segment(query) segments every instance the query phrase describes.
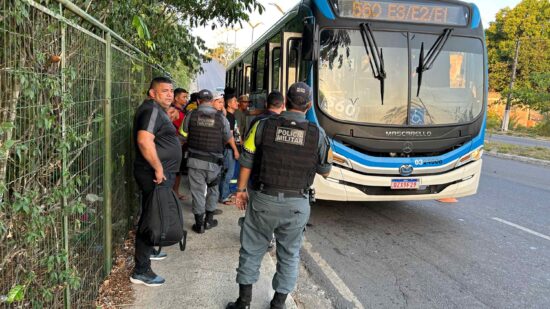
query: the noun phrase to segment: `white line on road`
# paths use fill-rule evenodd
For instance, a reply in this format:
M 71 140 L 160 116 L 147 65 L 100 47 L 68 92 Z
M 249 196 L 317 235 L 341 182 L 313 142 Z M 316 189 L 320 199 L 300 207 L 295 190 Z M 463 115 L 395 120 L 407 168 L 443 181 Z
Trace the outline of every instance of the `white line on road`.
M 355 304 L 355 308 L 364 309 L 361 303 L 354 294 L 343 281 L 327 262 L 321 257 L 319 253 L 313 251 L 311 243 L 305 239 L 304 242 L 304 248 L 307 252 L 318 265 L 325 275 L 344 298 L 351 302 Z
M 491 218 L 494 220 L 508 225 L 524 231 L 531 234 L 542 238 L 548 240 L 550 240 L 550 236 L 545 235 L 530 229 L 516 224 L 496 217 Z

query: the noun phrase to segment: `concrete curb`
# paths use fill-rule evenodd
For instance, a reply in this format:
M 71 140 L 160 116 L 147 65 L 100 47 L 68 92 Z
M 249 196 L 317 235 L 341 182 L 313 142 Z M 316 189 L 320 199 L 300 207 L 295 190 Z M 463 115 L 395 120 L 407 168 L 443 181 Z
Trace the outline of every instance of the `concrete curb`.
M 521 156 L 494 152 L 487 151 L 483 153 L 486 154 L 490 156 L 499 158 L 503 159 L 507 159 L 527 163 L 543 166 L 550 166 L 550 161 Z

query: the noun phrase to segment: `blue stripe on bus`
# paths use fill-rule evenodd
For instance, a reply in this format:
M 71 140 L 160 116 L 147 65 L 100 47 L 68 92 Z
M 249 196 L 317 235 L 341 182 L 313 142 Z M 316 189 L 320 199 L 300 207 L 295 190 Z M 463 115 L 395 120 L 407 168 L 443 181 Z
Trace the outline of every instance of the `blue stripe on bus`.
M 335 18 L 335 16 L 330 6 L 330 2 L 327 0 L 314 0 L 314 2 L 317 7 L 323 14 L 327 19 L 334 20 Z
M 478 8 L 475 4 L 472 3 L 472 17 L 471 28 L 474 29 L 478 28 L 481 21 L 480 12 Z
M 465 155 L 471 151 L 473 142 L 469 142 L 461 147 L 440 156 L 426 157 L 411 157 L 407 158 L 401 157 L 379 157 L 369 156 L 354 150 L 336 141 L 332 140 L 331 142 L 334 152 L 342 156 L 350 159 L 358 163 L 366 166 L 388 168 L 398 168 L 404 164 L 409 164 L 417 168 L 430 166 L 431 167 L 439 166 L 447 164 Z M 419 161 L 421 160 L 423 164 L 416 164 L 415 161 Z M 434 162 L 431 164 L 424 164 L 427 162 Z

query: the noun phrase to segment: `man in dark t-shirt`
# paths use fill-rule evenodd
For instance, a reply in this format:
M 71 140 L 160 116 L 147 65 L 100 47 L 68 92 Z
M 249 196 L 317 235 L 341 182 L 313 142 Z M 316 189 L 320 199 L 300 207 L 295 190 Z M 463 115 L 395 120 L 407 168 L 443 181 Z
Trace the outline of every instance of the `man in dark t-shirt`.
M 224 173 L 219 185 L 219 202 L 226 204 L 231 204 L 230 195 L 230 183 L 232 178 L 233 178 L 237 157 L 235 157 L 235 152 L 238 153 L 237 149 L 233 150 L 230 144 L 226 144 L 224 152 Z M 225 90 L 224 99 L 227 113 L 226 115 L 232 135 L 236 141 L 240 141 L 238 125 L 236 122 L 235 112 L 238 108 L 238 102 L 236 96 L 236 91 L 232 88 L 226 88 Z
M 179 170 L 182 157 L 180 142 L 176 134 L 176 130 L 167 112 L 173 100 L 173 86 L 170 79 L 163 77 L 153 78 L 148 94 L 149 96 L 136 111 L 133 130 L 136 158 L 134 162 L 134 176 L 141 192 L 142 206 L 142 215 L 146 213 L 147 201 L 154 190 L 155 186 L 165 186 L 170 188 L 174 185 L 175 175 Z M 166 280 L 152 272 L 150 259 L 160 260 L 166 257 L 165 253 L 156 252 L 137 234 L 135 245 L 135 269 L 130 278 L 131 282 L 151 286 L 160 286 Z M 139 218 L 141 223 L 143 218 Z

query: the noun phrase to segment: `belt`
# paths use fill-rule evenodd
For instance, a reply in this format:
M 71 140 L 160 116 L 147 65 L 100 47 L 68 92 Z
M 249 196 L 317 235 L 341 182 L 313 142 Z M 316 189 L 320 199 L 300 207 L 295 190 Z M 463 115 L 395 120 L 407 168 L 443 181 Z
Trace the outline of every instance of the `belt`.
M 189 158 L 193 158 L 209 162 L 214 163 L 219 165 L 223 165 L 223 160 L 222 158 L 218 158 L 208 155 L 203 155 L 190 152 L 189 154 Z
M 285 198 L 303 198 L 307 197 L 306 190 L 298 190 L 284 189 L 273 187 L 267 186 L 263 184 L 259 186 L 256 191 L 260 192 L 267 195 L 274 196 L 279 196 L 279 194 L 283 194 Z

